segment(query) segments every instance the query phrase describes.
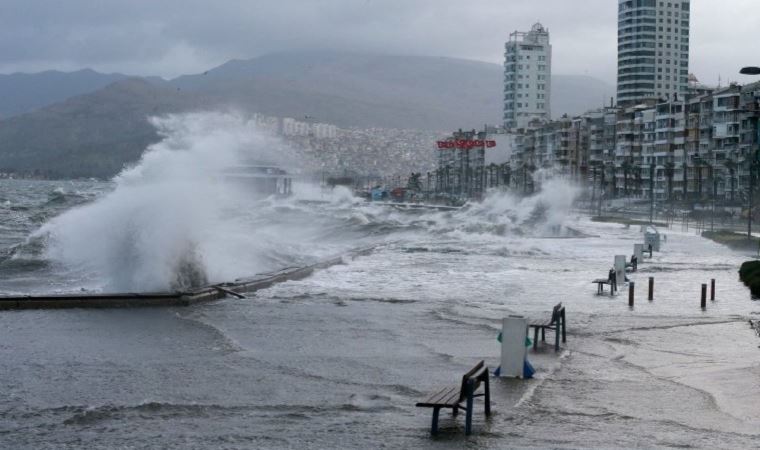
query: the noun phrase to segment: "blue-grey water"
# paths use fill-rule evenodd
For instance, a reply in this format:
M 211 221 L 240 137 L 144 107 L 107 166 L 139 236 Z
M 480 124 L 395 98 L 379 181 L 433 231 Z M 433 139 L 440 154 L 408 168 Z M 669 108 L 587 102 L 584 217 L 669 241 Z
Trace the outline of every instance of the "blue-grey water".
M 515 200 L 496 193 L 482 204 L 461 212 L 405 212 L 350 200 L 344 195 L 314 193 L 312 203 L 299 198 L 254 202 L 248 214 L 223 213 L 197 233 L 213 243 L 197 250 L 212 282 L 243 273 L 304 263 L 354 247 L 380 245 L 372 254 L 248 296 L 185 308 L 90 310 L 2 311 L 0 319 L 0 449 L 104 448 L 618 448 L 622 447 L 755 448 L 760 429 L 760 342 L 747 322 L 760 312 L 736 274 L 740 263 L 750 258 L 680 229 L 663 230 L 668 242 L 630 278 L 636 282 L 637 305 L 630 310 L 626 294 L 599 297 L 590 281 L 606 274 L 616 254 L 629 255 L 641 236 L 638 227 L 596 223 L 569 211 L 561 188 L 537 200 Z M 160 283 L 160 278 L 140 278 L 135 262 L 145 255 L 126 252 L 96 268 L 83 263 L 61 240 L 92 243 L 86 254 L 99 258 L 104 245 L 89 223 L 79 223 L 78 209 L 106 202 L 115 185 L 95 182 L 53 182 L 0 180 L 0 293 L 103 291 L 124 281 L 119 272 L 132 271 L 130 282 Z M 480 358 L 493 368 L 499 363 L 498 326 L 504 315 L 542 313 L 561 300 L 568 309 L 568 341 L 559 355 L 549 345 L 530 355 L 538 370 L 535 380 L 493 380 L 493 417 L 486 421 L 478 404 L 472 437 L 463 436 L 463 417 L 442 416 L 440 437 L 429 438 L 430 410 L 414 408 L 414 403 L 431 388 L 452 383 Z M 704 312 L 699 307 L 700 285 L 716 278 L 717 298 Z M 111 240 L 127 236 L 136 244 L 155 235 L 118 232 L 126 218 L 108 223 Z M 646 279 L 656 277 L 655 302 L 646 302 Z M 97 207 L 84 216 L 93 221 L 114 218 Z

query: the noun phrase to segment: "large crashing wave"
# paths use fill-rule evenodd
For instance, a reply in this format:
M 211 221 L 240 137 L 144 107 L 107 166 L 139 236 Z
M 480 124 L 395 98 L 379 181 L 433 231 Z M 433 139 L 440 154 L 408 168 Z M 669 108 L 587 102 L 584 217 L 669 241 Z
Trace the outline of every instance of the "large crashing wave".
M 36 234 L 47 240 L 46 257 L 70 267 L 79 267 L 91 273 L 95 279 L 104 280 L 104 289 L 122 291 L 143 291 L 187 288 L 204 284 L 208 281 L 255 273 L 266 266 L 255 231 L 244 225 L 246 216 L 252 213 L 251 193 L 224 181 L 224 170 L 239 164 L 242 158 L 251 156 L 272 158 L 283 154 L 284 146 L 275 139 L 257 131 L 251 122 L 239 115 L 218 113 L 194 113 L 151 119 L 164 139 L 148 148 L 138 163 L 126 169 L 115 178 L 115 189 L 91 204 L 68 211 L 44 225 Z

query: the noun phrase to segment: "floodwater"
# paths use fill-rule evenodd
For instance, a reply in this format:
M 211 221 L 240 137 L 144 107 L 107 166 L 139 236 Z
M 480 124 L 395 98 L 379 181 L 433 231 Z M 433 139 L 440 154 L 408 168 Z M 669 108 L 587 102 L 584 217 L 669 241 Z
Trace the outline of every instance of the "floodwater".
M 261 269 L 319 259 L 323 255 L 369 244 L 380 245 L 372 254 L 250 295 L 187 308 L 0 312 L 0 447 L 5 448 L 581 448 L 639 447 L 754 448 L 760 433 L 760 342 L 748 323 L 760 310 L 738 278 L 738 264 L 751 258 L 681 230 L 667 230 L 663 251 L 640 263 L 640 272 L 628 275 L 636 284 L 636 305 L 629 309 L 626 287 L 616 296 L 599 296 L 590 280 L 605 276 L 616 254 L 630 255 L 642 236 L 638 227 L 597 223 L 571 213 L 560 188 L 539 199 L 517 200 L 495 194 L 481 205 L 459 212 L 406 212 L 330 197 L 323 203 L 305 203 L 294 199 L 262 202 L 255 217 L 244 217 L 256 224 L 251 233 L 267 221 L 289 228 L 305 224 L 292 247 L 255 247 L 276 254 L 255 260 Z M 95 183 L 67 184 L 5 181 L 1 217 L 3 252 L 0 267 L 0 293 L 106 290 L 108 273 L 76 266 L 45 251 L 46 241 L 25 239 L 55 214 L 105 196 L 112 186 Z M 473 436 L 464 437 L 463 418 L 442 414 L 440 436 L 429 437 L 431 410 L 413 407 L 417 400 L 434 387 L 456 383 L 467 369 L 483 358 L 491 369 L 498 366 L 500 318 L 510 314 L 536 314 L 548 311 L 559 301 L 567 307 L 568 339 L 558 355 L 549 344 L 528 355 L 538 370 L 534 380 L 492 380 L 493 417 L 486 420 L 477 401 Z M 700 285 L 716 279 L 717 299 L 700 309 Z M 646 301 L 647 278 L 655 277 L 655 301 Z

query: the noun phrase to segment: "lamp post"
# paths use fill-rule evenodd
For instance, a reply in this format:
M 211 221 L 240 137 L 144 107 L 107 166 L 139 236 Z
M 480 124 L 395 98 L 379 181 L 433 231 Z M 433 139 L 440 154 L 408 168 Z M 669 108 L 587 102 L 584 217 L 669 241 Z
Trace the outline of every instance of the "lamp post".
M 654 178 L 656 165 L 653 161 L 650 165 L 650 175 L 649 173 L 650 179 L 650 219 L 649 221 L 651 225 L 653 223 L 654 207 Z
M 757 167 L 758 164 L 757 151 L 753 158 L 749 163 L 749 191 L 748 198 L 749 196 L 748 217 L 748 240 L 751 240 L 752 216 L 753 191 L 754 187 L 753 178 L 753 174 Z M 748 66 L 740 69 L 740 74 L 747 75 L 760 75 L 760 67 Z M 758 128 L 760 128 L 760 124 L 757 124 Z M 760 132 L 758 135 L 760 139 Z
M 755 154 L 755 158 L 749 161 L 749 175 L 748 206 L 748 225 L 747 236 L 748 240 L 751 240 L 752 220 L 753 195 L 754 187 L 754 174 L 757 169 L 758 165 L 757 159 Z

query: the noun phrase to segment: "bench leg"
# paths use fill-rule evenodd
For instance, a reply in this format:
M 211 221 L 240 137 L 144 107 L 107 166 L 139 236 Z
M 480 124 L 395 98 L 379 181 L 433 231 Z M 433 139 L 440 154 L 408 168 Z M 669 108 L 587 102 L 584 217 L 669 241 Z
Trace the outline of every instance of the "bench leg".
M 539 330 L 538 327 L 534 327 L 534 338 L 533 347 L 535 351 L 537 348 L 538 338 L 538 334 Z
M 545 328 L 542 327 L 541 330 L 542 343 L 543 342 L 545 342 Z
M 473 402 L 473 396 L 471 393 L 467 398 L 466 422 L 465 427 L 465 434 L 469 436 L 472 432 L 472 424 Z
M 562 342 L 565 343 L 566 343 L 566 316 L 564 310 L 563 310 L 561 318 L 562 324 Z
M 438 421 L 440 408 L 438 407 L 434 407 L 432 419 L 431 434 L 432 435 L 436 435 L 438 430 Z
M 459 410 L 458 406 L 454 406 L 452 410 L 452 414 L 455 418 L 458 414 L 458 410 Z
M 489 417 L 491 412 L 490 409 L 490 387 L 489 378 L 486 374 L 484 390 L 485 396 L 484 394 L 485 408 L 485 413 L 486 417 Z
M 555 352 L 558 352 L 560 348 L 560 335 L 561 331 L 558 323 L 557 325 L 554 331 L 555 331 Z

